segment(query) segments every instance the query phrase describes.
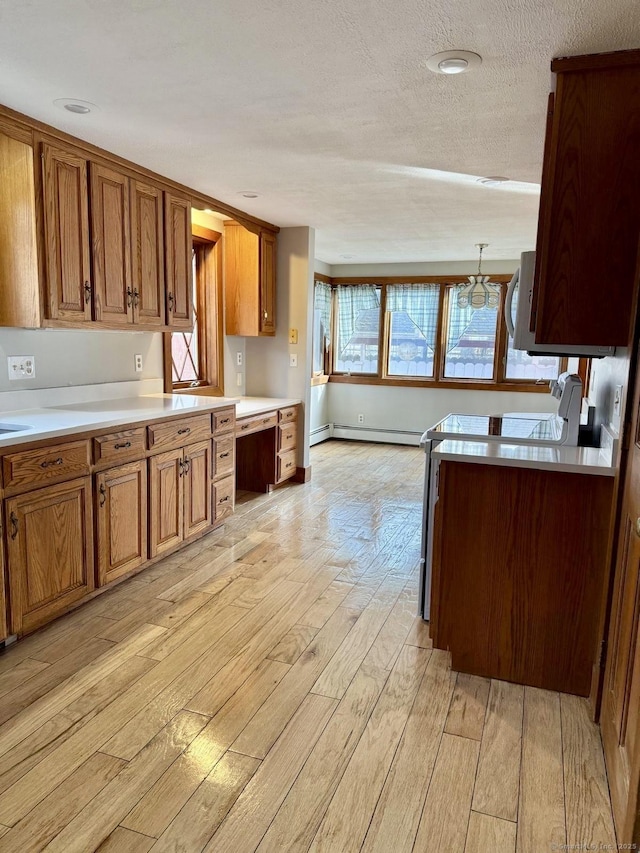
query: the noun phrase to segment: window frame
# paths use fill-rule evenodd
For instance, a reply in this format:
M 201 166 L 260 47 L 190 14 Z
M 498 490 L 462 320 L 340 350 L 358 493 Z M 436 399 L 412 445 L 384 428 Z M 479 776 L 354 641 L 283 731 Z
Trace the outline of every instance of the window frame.
M 333 363 L 334 320 L 335 314 L 334 305 L 335 301 L 334 296 L 334 288 L 330 277 L 320 273 L 314 273 L 314 281 L 313 304 L 315 313 L 315 289 L 316 283 L 328 284 L 331 288 L 330 318 L 329 323 L 329 349 L 328 358 L 324 359 L 323 369 L 320 371 L 313 371 L 313 357 L 315 342 L 312 338 L 311 381 L 311 386 L 327 384 L 329 380 Z
M 171 342 L 173 334 L 181 334 L 180 330 L 168 331 L 163 334 L 164 374 L 164 389 L 166 393 L 185 393 L 197 395 L 223 396 L 223 325 L 222 302 L 222 272 L 221 233 L 199 225 L 192 224 L 192 238 L 194 249 L 201 259 L 196 265 L 197 271 L 197 279 L 195 283 L 197 306 L 198 350 L 199 371 L 202 377 L 198 380 L 174 383 L 173 379 Z
M 491 283 L 501 284 L 501 295 L 497 318 L 494 358 L 494 373 L 492 379 L 453 378 L 444 376 L 449 315 L 451 295 L 455 288 L 468 277 L 464 274 L 456 276 L 371 277 L 338 277 L 329 279 L 332 286 L 331 360 L 328 381 L 338 383 L 469 390 L 513 391 L 537 393 L 548 393 L 548 380 L 506 379 L 506 363 L 508 336 L 505 318 L 505 305 L 507 285 L 511 279 L 510 275 L 491 275 Z M 402 284 L 423 284 L 439 284 L 440 290 L 435 344 L 434 377 L 405 377 L 388 374 L 388 365 L 390 326 L 390 313 L 386 310 L 387 298 L 387 287 Z M 336 359 L 335 337 L 338 311 L 337 304 L 337 285 L 378 285 L 381 289 L 380 324 L 378 342 L 378 369 L 376 374 L 349 374 L 335 369 Z M 560 372 L 567 369 L 567 357 L 560 358 Z

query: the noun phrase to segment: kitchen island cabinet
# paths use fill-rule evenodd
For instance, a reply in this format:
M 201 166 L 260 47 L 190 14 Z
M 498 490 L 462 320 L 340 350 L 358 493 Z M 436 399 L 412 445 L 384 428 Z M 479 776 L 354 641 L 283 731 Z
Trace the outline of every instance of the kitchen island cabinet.
M 438 463 L 438 493 L 435 515 L 430 633 L 435 647 L 450 650 L 454 670 L 585 696 L 590 694 L 593 669 L 599 667 L 598 617 L 605 589 L 608 529 L 613 486 L 613 477 L 497 465 L 444 460 Z

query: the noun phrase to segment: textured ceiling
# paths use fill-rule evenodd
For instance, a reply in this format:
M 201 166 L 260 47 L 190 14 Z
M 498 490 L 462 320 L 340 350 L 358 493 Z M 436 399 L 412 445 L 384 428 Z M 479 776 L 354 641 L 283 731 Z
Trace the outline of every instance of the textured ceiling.
M 311 225 L 317 229 L 317 257 L 329 263 L 344 263 L 343 254 L 354 255 L 353 263 L 468 259 L 475 256 L 475 242 L 489 242 L 486 258 L 511 258 L 534 245 L 538 200 L 535 184 L 540 178 L 545 111 L 551 56 L 640 47 L 640 17 L 637 0 L 355 0 L 27 0 L 1 0 L 0 5 L 0 101 L 280 225 Z M 452 48 L 471 49 L 484 57 L 479 70 L 455 77 L 436 76 L 424 68 L 430 54 Z M 97 103 L 101 110 L 84 117 L 70 115 L 51 104 L 63 96 Z M 505 174 L 521 184 L 492 189 L 476 184 L 476 176 Z M 261 195 L 251 202 L 237 193 L 252 189 Z

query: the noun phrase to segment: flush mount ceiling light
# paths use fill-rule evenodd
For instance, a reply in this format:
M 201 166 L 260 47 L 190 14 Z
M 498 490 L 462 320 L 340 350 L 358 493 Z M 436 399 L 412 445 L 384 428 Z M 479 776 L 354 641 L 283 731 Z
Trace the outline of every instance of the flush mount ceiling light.
M 98 111 L 99 108 L 93 103 L 78 99 L 61 98 L 54 100 L 53 104 L 59 108 L 77 115 L 85 115 L 91 112 Z
M 458 286 L 457 303 L 460 308 L 470 308 L 477 310 L 486 307 L 492 309 L 498 307 L 500 302 L 500 286 L 489 282 L 489 276 L 481 273 L 482 252 L 489 244 L 480 243 L 475 245 L 479 249 L 478 274 L 468 276 L 469 284 L 462 283 Z
M 259 197 L 259 194 L 253 191 L 240 191 L 238 194 L 245 198 L 250 199 L 254 199 Z
M 343 254 L 339 257 L 343 258 L 341 259 L 350 260 L 355 258 L 355 255 L 351 254 Z
M 487 177 L 483 177 L 478 179 L 478 183 L 479 183 L 485 186 L 497 186 L 509 182 L 510 179 L 508 177 L 500 176 L 489 176 Z
M 438 53 L 430 57 L 426 62 L 427 68 L 435 73 L 449 75 L 461 74 L 481 65 L 483 59 L 477 54 L 472 52 L 461 50 L 452 50 Z

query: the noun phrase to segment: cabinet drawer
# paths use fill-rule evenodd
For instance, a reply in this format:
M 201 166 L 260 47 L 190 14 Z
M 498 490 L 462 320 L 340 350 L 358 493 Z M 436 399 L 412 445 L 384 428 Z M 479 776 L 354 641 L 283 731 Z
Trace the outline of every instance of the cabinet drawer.
M 293 476 L 296 472 L 296 454 L 295 450 L 290 450 L 278 455 L 277 462 L 277 482 L 281 482 Z
M 9 454 L 3 458 L 3 468 L 5 489 L 13 492 L 36 486 L 43 483 L 63 480 L 89 473 L 89 445 L 87 441 L 78 441 L 60 445 Z
M 236 434 L 239 436 L 256 432 L 273 427 L 277 426 L 278 420 L 278 416 L 276 412 L 271 412 L 242 419 L 237 420 Z
M 102 435 L 93 438 L 94 464 L 107 463 L 113 463 L 118 464 L 122 459 L 140 458 L 144 457 L 146 451 L 145 428 L 140 428 Z
M 233 474 L 235 467 L 235 437 L 231 435 L 213 439 L 213 466 L 212 477 L 216 479 Z
M 213 432 L 216 435 L 232 431 L 235 427 L 235 408 L 227 408 L 213 413 Z
M 293 421 L 288 423 L 279 425 L 278 430 L 278 450 L 279 452 L 295 449 L 297 438 L 297 421 Z
M 234 510 L 235 494 L 235 484 L 234 477 L 231 476 L 214 483 L 212 487 L 213 493 L 213 503 L 214 523 L 218 523 L 222 521 L 233 514 Z
M 297 417 L 298 406 L 291 406 L 286 408 L 279 410 L 279 421 L 282 423 L 289 422 L 295 420 Z
M 149 446 L 150 450 L 155 451 L 165 450 L 169 448 L 181 446 L 208 438 L 211 434 L 211 415 L 201 415 L 185 419 L 180 419 L 154 424 L 148 426 Z

